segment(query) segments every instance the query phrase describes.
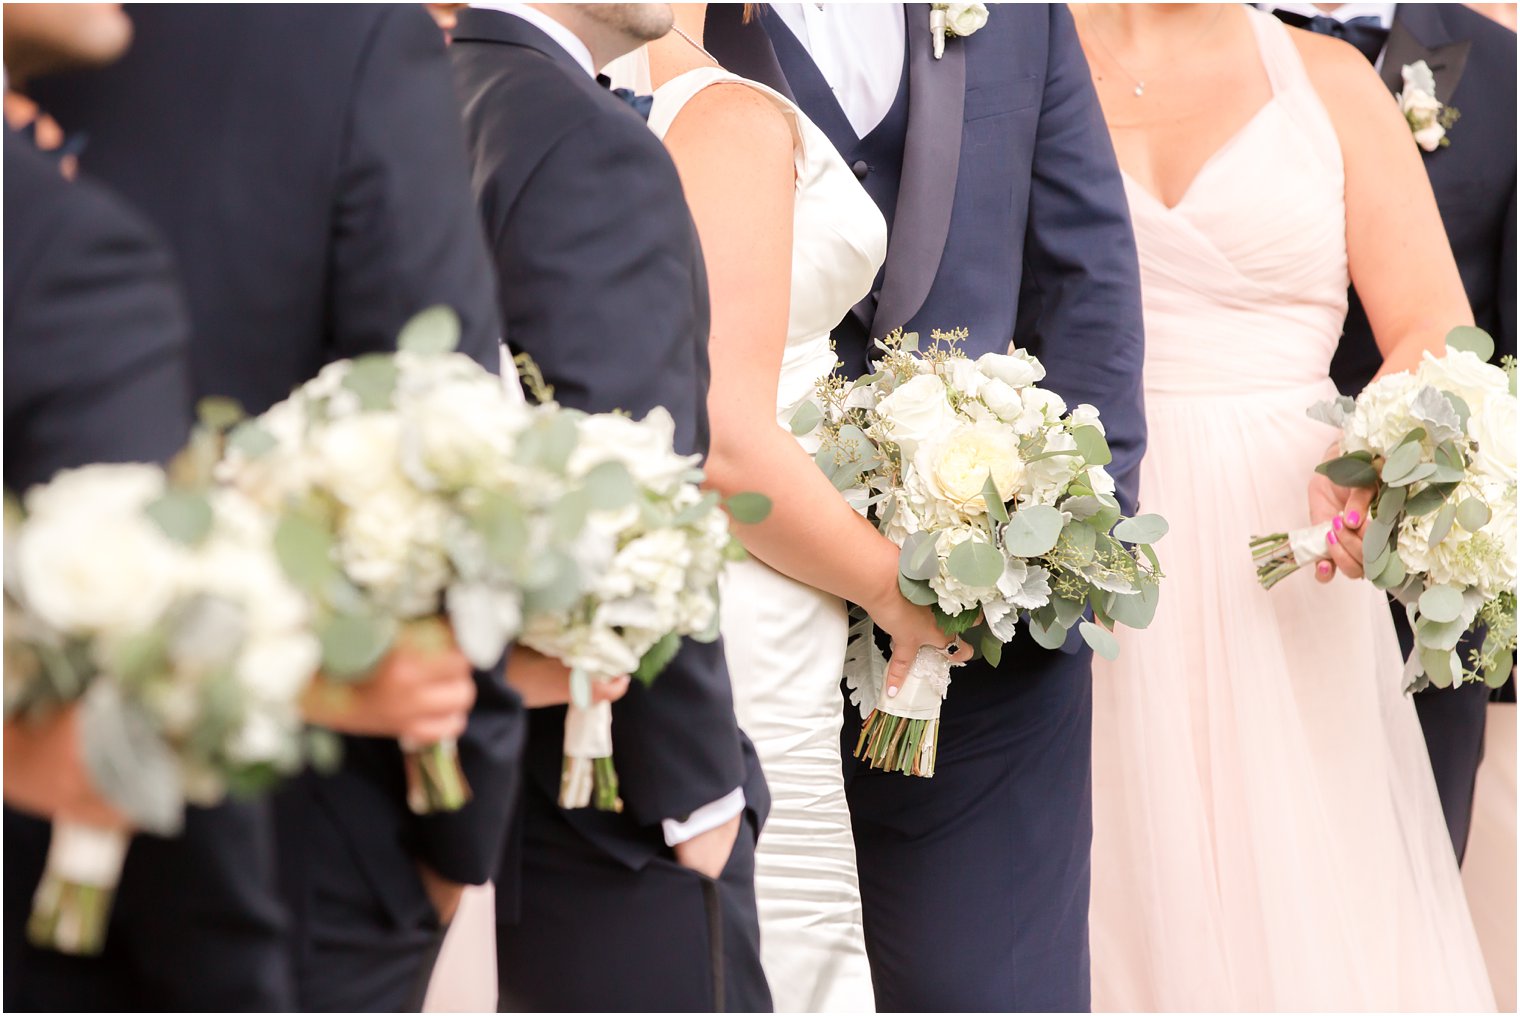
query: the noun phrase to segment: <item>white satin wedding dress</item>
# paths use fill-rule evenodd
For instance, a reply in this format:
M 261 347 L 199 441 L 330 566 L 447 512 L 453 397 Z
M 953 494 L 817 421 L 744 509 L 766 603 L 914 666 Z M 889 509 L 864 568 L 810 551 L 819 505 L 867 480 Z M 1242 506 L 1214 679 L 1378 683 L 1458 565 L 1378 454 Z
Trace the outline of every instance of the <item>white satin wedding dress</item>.
M 840 685 L 846 642 L 846 607 L 842 601 L 750 560 L 731 567 L 723 580 L 721 625 L 740 724 L 755 744 L 772 794 L 772 807 L 757 846 L 756 875 L 763 963 L 778 1012 L 875 1011 L 864 943 L 854 844 L 842 779 L 839 741 L 843 706 Z M 656 89 L 648 125 L 662 138 L 686 103 L 706 87 L 738 83 L 771 97 L 793 128 L 797 173 L 790 317 L 777 395 L 777 425 L 786 428 L 797 405 L 836 364 L 829 334 L 872 285 L 885 256 L 888 232 L 882 215 L 827 138 L 789 100 L 766 88 L 715 67 L 689 71 Z

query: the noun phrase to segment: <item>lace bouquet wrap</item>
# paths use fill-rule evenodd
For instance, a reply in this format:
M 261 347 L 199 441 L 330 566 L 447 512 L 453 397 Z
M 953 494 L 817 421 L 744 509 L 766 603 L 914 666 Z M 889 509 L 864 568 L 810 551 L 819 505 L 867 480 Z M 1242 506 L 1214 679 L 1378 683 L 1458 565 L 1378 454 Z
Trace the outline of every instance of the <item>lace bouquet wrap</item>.
M 1426 355 L 1415 370 L 1378 378 L 1354 400 L 1345 397 L 1310 408 L 1310 416 L 1340 430 L 1339 454 L 1317 468 L 1341 487 L 1375 489 L 1372 513 L 1362 533 L 1365 577 L 1405 606 L 1417 645 L 1404 667 L 1407 691 L 1484 680 L 1497 687 L 1512 671 L 1516 641 L 1516 471 L 1517 409 L 1514 360 L 1499 368 L 1487 362 L 1494 349 L 1489 335 L 1467 326 L 1449 334 L 1445 357 Z M 1303 567 L 1326 558 L 1330 522 L 1253 538 L 1251 546 L 1262 585 L 1269 589 Z M 1465 635 L 1484 629 L 1483 641 L 1463 660 L 1457 650 Z
M 1110 659 L 1118 652 L 1113 625 L 1148 626 L 1158 603 L 1160 569 L 1152 545 L 1167 532 L 1159 516 L 1123 517 L 1105 466 L 1112 460 L 1097 409 L 1085 404 L 1069 410 L 1058 395 L 1037 385 L 1046 373 L 1037 359 L 1022 351 L 969 358 L 959 349 L 966 330 L 933 333 L 933 347 L 920 351 L 916 335 L 896 332 L 880 343 L 884 353 L 875 372 L 853 382 L 827 377 L 790 420 L 794 432 L 820 437 L 815 461 L 857 508 L 901 549 L 899 583 L 903 597 L 932 609 L 946 635 L 962 635 L 994 666 L 1022 620 L 1041 647 L 1057 648 L 1075 626 L 1092 649 Z M 918 776 L 933 776 L 939 741 L 939 714 L 950 683 L 949 661 L 941 651 L 920 648 L 899 696 L 883 695 L 884 660 L 871 619 L 854 610 L 845 675 L 865 722 L 855 753 L 875 767 Z

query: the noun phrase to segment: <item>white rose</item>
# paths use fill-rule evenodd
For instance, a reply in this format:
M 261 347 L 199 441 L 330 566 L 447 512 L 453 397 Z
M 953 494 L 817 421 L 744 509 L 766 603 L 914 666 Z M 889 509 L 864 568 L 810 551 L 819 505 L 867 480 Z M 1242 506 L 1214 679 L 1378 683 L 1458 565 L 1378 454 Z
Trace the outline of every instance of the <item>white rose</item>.
M 877 408 L 881 423 L 888 437 L 900 447 L 904 460 L 914 457 L 920 445 L 927 441 L 942 437 L 957 425 L 957 415 L 948 402 L 944 383 L 936 375 L 927 374 L 914 377 L 881 400 Z
M 1489 397 L 1495 395 L 1508 395 L 1508 376 L 1504 370 L 1483 360 L 1467 350 L 1448 350 L 1444 356 L 1437 357 L 1427 352 L 1419 369 L 1419 378 L 1425 383 L 1457 395 L 1465 401 L 1473 412 L 1478 412 Z
M 1089 404 L 1080 404 L 1070 412 L 1070 422 L 1073 429 L 1084 426 L 1090 426 L 1095 428 L 1101 433 L 1106 435 L 1106 431 L 1100 418 L 1098 409 Z
M 976 32 L 986 25 L 989 15 L 987 7 L 981 3 L 947 3 L 945 7 L 947 22 L 947 30 L 954 36 L 964 38 Z
M 1416 87 L 1406 87 L 1399 95 L 1401 110 L 1406 114 L 1412 113 L 1422 117 L 1432 117 L 1440 112 L 1442 108 L 1442 104 L 1435 96 Z
M 1018 418 L 1013 422 L 1015 431 L 1021 437 L 1029 436 L 1043 430 L 1066 414 L 1066 404 L 1058 395 L 1045 389 L 1035 388 L 1027 388 L 1021 394 L 1023 409 Z
M 165 490 L 164 472 L 156 466 L 141 464 L 110 464 L 88 466 L 59 472 L 47 484 L 31 488 L 25 496 L 26 511 L 31 516 L 85 516 L 89 518 L 134 514 L 159 497 Z
M 406 475 L 422 489 L 457 489 L 469 486 L 491 485 L 508 464 L 520 415 L 508 401 L 498 379 L 484 373 L 481 378 L 441 385 L 404 404 L 401 456 Z
M 989 379 L 972 360 L 956 357 L 946 361 L 944 369 L 947 387 L 970 398 L 974 398 L 978 396 L 984 383 Z
M 87 518 L 79 514 L 37 515 L 26 522 L 15 544 L 16 568 L 24 602 L 48 624 L 62 632 L 85 634 L 100 632 L 134 634 L 158 622 L 178 594 L 185 558 L 184 551 L 138 510 L 93 513 Z
M 401 418 L 393 413 L 364 413 L 331 421 L 316 433 L 312 446 L 322 478 L 335 497 L 350 507 L 359 507 L 384 492 L 411 487 L 400 472 L 399 461 Z
M 1517 428 L 1520 424 L 1517 414 L 1517 400 L 1507 395 L 1489 398 L 1479 410 L 1473 412 L 1468 421 L 1468 434 L 1477 444 L 1474 466 L 1480 472 L 1508 482 L 1515 482 L 1517 478 Z
M 656 407 L 640 422 L 619 414 L 607 413 L 588 416 L 580 421 L 579 442 L 570 459 L 569 472 L 575 476 L 583 476 L 600 463 L 611 460 L 622 462 L 641 487 L 657 491 L 667 491 L 680 482 L 686 473 L 698 465 L 700 457 L 677 455 L 673 449 L 675 433 L 674 421 L 665 407 Z
M 998 418 L 1006 422 L 1014 422 L 1023 410 L 1023 402 L 1017 390 L 1001 379 L 989 377 L 983 383 L 980 393 L 981 400 Z
M 303 632 L 251 639 L 245 644 L 236 666 L 236 673 L 240 683 L 260 700 L 275 702 L 294 702 L 310 682 L 320 663 L 321 652 L 317 640 Z
M 1432 123 L 1413 132 L 1413 136 L 1420 148 L 1426 152 L 1435 152 L 1440 146 L 1446 134 L 1446 129 L 1438 123 Z
M 978 358 L 976 362 L 979 369 L 987 376 L 998 379 L 1015 388 L 1024 388 L 1037 383 L 1045 377 L 1045 370 L 1038 360 L 1023 350 L 1016 350 L 1010 354 L 987 353 Z
M 1017 496 L 1025 474 L 1025 465 L 1019 456 L 1016 442 L 1003 426 L 995 424 L 974 424 L 957 427 L 947 438 L 924 445 L 915 459 L 915 465 L 930 495 L 954 505 L 967 515 L 982 515 L 987 509 L 982 493 L 989 475 L 1005 503 Z
M 1116 489 L 1113 478 L 1103 466 L 1094 466 L 1089 468 L 1087 474 L 1089 482 L 1096 494 L 1113 495 Z

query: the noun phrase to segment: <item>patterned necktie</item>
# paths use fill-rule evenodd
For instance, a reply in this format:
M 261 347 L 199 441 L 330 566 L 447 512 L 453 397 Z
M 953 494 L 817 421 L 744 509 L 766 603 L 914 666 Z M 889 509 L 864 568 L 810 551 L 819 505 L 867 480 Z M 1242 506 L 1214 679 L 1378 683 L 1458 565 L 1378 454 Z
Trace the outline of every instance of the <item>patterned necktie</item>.
M 1291 26 L 1342 39 L 1355 47 L 1371 62 L 1376 62 L 1389 36 L 1389 30 L 1383 27 L 1380 19 L 1374 16 L 1362 16 L 1349 19 L 1343 22 L 1331 17 L 1319 15 L 1310 17 L 1279 9 L 1272 12 L 1283 22 Z
M 628 88 L 612 88 L 610 79 L 606 75 L 598 74 L 596 80 L 613 95 L 626 103 L 644 120 L 648 120 L 654 99 L 653 95 L 638 95 Z

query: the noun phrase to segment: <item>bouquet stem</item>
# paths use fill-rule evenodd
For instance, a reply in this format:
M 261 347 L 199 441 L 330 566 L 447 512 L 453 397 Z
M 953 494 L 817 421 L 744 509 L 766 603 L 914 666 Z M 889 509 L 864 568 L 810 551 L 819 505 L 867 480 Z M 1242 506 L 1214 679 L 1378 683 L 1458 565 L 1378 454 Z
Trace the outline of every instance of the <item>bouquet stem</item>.
M 603 811 L 621 812 L 623 804 L 619 795 L 619 782 L 612 755 L 612 711 L 610 702 L 596 702 L 586 707 L 571 704 L 568 708 L 565 722 L 564 755 L 559 801 L 561 807 L 571 809 L 590 807 Z
M 916 655 L 908 676 L 898 696 L 891 699 L 882 698 L 864 722 L 854 753 L 855 757 L 867 760 L 871 767 L 927 778 L 933 778 L 939 740 L 940 710 L 944 695 L 942 689 L 948 686 L 950 662 L 941 650 L 922 646 Z
M 44 872 L 34 896 L 26 934 L 33 945 L 67 954 L 87 956 L 99 954 L 103 949 L 114 895 L 130 841 L 130 832 L 58 820 L 54 824 Z
M 1271 589 L 1278 583 L 1303 567 L 1328 557 L 1326 535 L 1333 530 L 1329 523 L 1322 523 L 1288 532 L 1253 537 L 1251 541 L 1252 556 L 1257 565 L 1258 580 L 1265 589 Z
M 471 790 L 460 765 L 457 740 L 449 739 L 429 745 L 402 744 L 407 782 L 407 803 L 413 813 L 420 815 L 457 811 L 471 800 Z

